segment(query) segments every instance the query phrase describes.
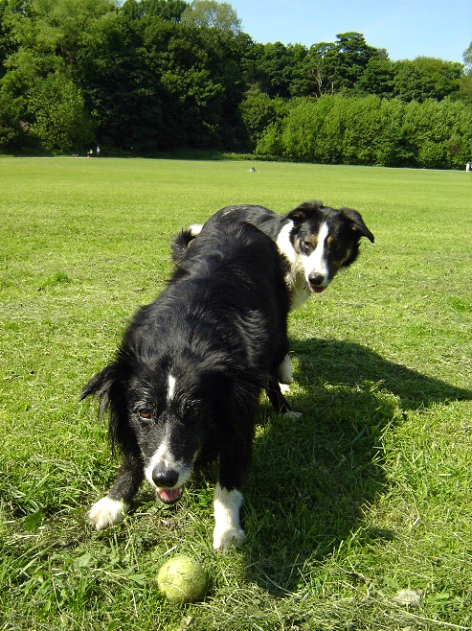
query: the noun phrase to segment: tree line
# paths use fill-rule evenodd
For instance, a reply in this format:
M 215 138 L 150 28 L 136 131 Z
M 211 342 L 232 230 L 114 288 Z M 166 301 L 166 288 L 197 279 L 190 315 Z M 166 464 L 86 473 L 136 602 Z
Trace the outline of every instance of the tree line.
M 254 152 L 260 156 L 330 163 L 373 164 L 460 168 L 472 157 L 472 46 L 464 54 L 465 65 L 427 57 L 393 62 L 386 51 L 368 45 L 363 35 L 355 32 L 338 34 L 335 42 L 304 45 L 258 44 L 242 31 L 240 22 L 231 5 L 210 0 L 126 0 L 123 4 L 112 0 L 0 0 L 0 151 L 85 152 L 91 144 L 99 144 L 107 151 L 150 155 L 179 148 L 207 148 L 238 152 Z

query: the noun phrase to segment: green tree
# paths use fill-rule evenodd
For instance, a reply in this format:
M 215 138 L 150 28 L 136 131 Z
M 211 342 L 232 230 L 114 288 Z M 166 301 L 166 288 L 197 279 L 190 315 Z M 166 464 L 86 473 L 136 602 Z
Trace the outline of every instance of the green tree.
M 72 81 L 63 74 L 49 74 L 45 80 L 36 84 L 28 93 L 28 112 L 33 122 L 30 127 L 30 134 L 39 141 L 40 146 L 49 151 L 58 150 L 62 152 L 70 152 L 79 148 L 84 149 L 93 141 L 95 132 L 94 127 L 85 109 L 82 94 Z
M 82 90 L 86 100 L 87 108 L 99 124 L 96 137 L 102 145 L 109 145 L 123 150 L 150 151 L 165 145 L 166 131 L 163 108 L 164 91 L 160 83 L 159 75 L 153 72 L 148 57 L 148 52 L 143 44 L 142 33 L 155 22 L 172 29 L 175 25 L 153 16 L 147 16 L 138 21 L 127 20 L 127 15 L 112 13 L 97 26 L 93 40 L 90 45 L 82 50 L 78 58 L 75 70 L 75 80 Z
M 287 102 L 278 97 L 272 98 L 266 93 L 255 87 L 245 94 L 240 106 L 241 117 L 244 124 L 250 145 L 252 149 L 256 146 L 267 128 L 271 125 L 278 125 L 283 119 L 287 113 L 289 108 Z
M 95 25 L 116 10 L 114 4 L 108 0 L 59 0 L 52 2 L 45 0 L 29 0 L 21 10 L 12 10 L 9 15 L 12 36 L 18 43 L 17 50 L 11 53 L 5 61 L 6 72 L 1 81 L 0 93 L 10 104 L 11 126 L 18 131 L 18 126 L 30 140 L 35 139 L 38 145 L 49 151 L 55 150 L 66 151 L 81 147 L 91 139 L 94 127 L 87 110 L 83 93 L 75 81 L 75 71 L 81 51 L 93 42 Z
M 121 12 L 125 15 L 128 20 L 140 19 L 148 15 L 160 17 L 165 20 L 176 22 L 180 22 L 182 14 L 189 5 L 183 0 L 127 0 L 121 7 Z
M 464 73 L 460 80 L 458 95 L 461 99 L 468 103 L 472 105 L 472 42 L 464 53 L 463 57 L 464 61 Z
M 393 97 L 394 64 L 386 57 L 372 57 L 366 65 L 363 73 L 356 82 L 354 91 L 359 94 L 373 94 L 381 97 L 388 98 Z
M 472 70 L 472 42 L 464 52 L 463 57 L 464 61 L 464 65 L 466 73 L 469 74 Z
M 458 92 L 460 85 L 460 80 L 463 73 L 463 65 L 457 62 L 446 62 L 439 59 L 424 57 L 419 57 L 414 60 L 399 61 L 394 64 L 393 92 L 395 96 L 407 102 L 414 100 L 422 102 L 428 99 L 440 100 L 451 94 Z
M 0 0 L 0 78 L 5 73 L 4 63 L 7 58 L 16 48 L 16 44 L 12 35 L 11 20 L 11 14 L 13 9 L 11 0 Z
M 238 106 L 245 88 L 242 78 L 239 60 L 241 55 L 238 38 L 224 30 L 170 23 L 154 20 L 143 24 L 140 30 L 145 60 L 151 75 L 155 77 L 161 90 L 167 137 L 173 146 L 230 146 L 238 143 L 241 125 L 238 115 Z
M 241 31 L 241 21 L 238 17 L 236 12 L 230 4 L 225 2 L 220 3 L 214 0 L 193 0 L 190 5 L 186 8 L 182 14 L 181 19 L 184 24 L 193 24 L 200 27 L 212 27 L 236 34 Z
M 358 80 L 362 77 L 369 62 L 373 58 L 377 58 L 382 57 L 385 53 L 379 49 L 372 47 L 367 44 L 363 35 L 356 32 L 349 32 L 337 35 L 337 41 L 333 44 L 325 47 L 323 54 L 323 62 L 321 71 L 324 78 L 323 82 L 325 86 L 324 92 L 330 92 L 349 91 L 353 90 Z
M 308 49 L 298 44 L 292 47 L 292 59 L 291 64 L 292 66 L 291 79 L 289 87 L 289 91 L 292 97 L 315 96 L 321 96 L 322 92 L 322 75 L 321 71 L 322 65 L 322 57 L 319 46 L 313 46 Z

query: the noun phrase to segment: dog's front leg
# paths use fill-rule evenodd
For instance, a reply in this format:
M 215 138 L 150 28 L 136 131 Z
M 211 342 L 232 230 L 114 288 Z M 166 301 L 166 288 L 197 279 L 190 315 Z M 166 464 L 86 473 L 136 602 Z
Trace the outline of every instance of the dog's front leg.
M 142 465 L 137 459 L 125 457 L 120 468 L 116 481 L 109 493 L 93 505 L 89 513 L 89 519 L 92 526 L 99 531 L 122 521 L 125 515 L 129 510 L 131 505 L 131 501 L 138 489 L 144 477 Z
M 240 524 L 240 511 L 243 501 L 243 495 L 239 490 L 235 489 L 230 490 L 221 486 L 219 482 L 216 488 L 214 500 L 214 511 L 215 523 L 213 543 L 215 549 L 225 551 L 233 544 L 237 545 L 243 541 L 246 535 Z
M 252 430 L 247 426 L 248 435 L 241 440 L 231 440 L 229 436 L 222 454 L 220 452 L 220 463 L 219 478 L 214 497 L 214 511 L 215 523 L 213 543 L 215 549 L 225 551 L 233 544 L 238 545 L 244 540 L 246 535 L 240 524 L 240 511 L 243 501 L 243 496 L 240 490 L 244 476 L 249 464 L 252 441 Z

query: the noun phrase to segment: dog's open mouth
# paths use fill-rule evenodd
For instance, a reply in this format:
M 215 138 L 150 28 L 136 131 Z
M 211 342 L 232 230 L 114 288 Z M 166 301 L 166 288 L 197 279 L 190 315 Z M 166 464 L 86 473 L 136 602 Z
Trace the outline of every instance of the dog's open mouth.
M 311 291 L 311 292 L 316 293 L 320 293 L 324 291 L 325 287 L 315 286 L 310 284 L 309 286 Z
M 157 494 L 160 500 L 164 503 L 170 505 L 176 503 L 181 498 L 182 492 L 182 488 L 175 488 L 171 489 L 161 488 L 157 488 Z

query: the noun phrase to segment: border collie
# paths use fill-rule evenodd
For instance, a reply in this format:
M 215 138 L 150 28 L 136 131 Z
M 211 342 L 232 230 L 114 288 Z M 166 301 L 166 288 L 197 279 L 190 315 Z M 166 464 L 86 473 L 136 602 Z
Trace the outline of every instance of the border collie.
M 358 258 L 360 238 L 364 236 L 374 243 L 374 237 L 357 211 L 347 208 L 336 209 L 325 206 L 320 201 L 311 201 L 302 204 L 282 216 L 264 207 L 255 205 L 234 205 L 225 207 L 217 212 L 203 225 L 194 225 L 180 232 L 174 239 L 172 247 L 172 258 L 178 266 L 186 248 L 195 237 L 203 230 L 211 229 L 223 219 L 230 217 L 235 221 L 245 221 L 258 227 L 275 241 L 281 254 L 288 262 L 286 280 L 290 296 L 291 309 L 297 308 L 311 295 L 324 291 L 339 270 L 349 266 Z
M 253 225 L 235 221 L 232 217 L 207 227 L 191 247 L 181 254 L 179 267 L 155 301 L 139 310 L 127 329 L 115 358 L 84 387 L 82 398 L 95 394 L 101 398 L 101 410 L 109 409 L 109 438 L 121 449 L 123 459 L 116 481 L 110 491 L 92 507 L 88 517 L 95 528 L 101 530 L 122 520 L 144 478 L 153 486 L 162 502 L 171 505 L 180 499 L 183 487 L 200 459 L 215 455 L 219 460 L 219 473 L 214 499 L 214 548 L 223 550 L 244 539 L 239 514 L 243 498 L 240 490 L 250 459 L 256 414 L 261 390 L 265 388 L 274 407 L 284 413 L 290 409 L 278 385 L 278 368 L 288 351 L 287 320 L 290 305 L 282 260 L 273 241 Z

